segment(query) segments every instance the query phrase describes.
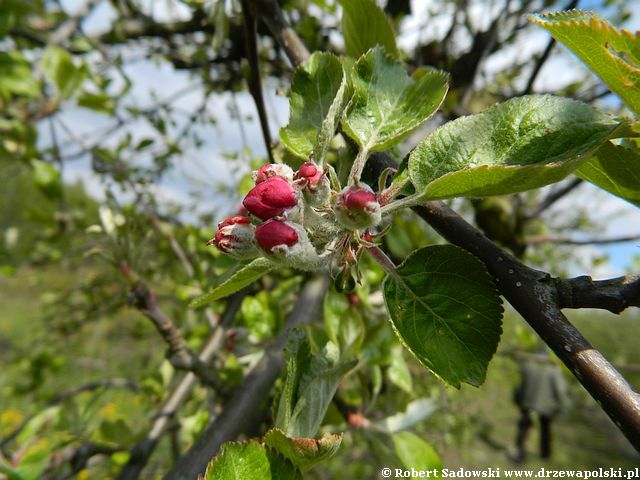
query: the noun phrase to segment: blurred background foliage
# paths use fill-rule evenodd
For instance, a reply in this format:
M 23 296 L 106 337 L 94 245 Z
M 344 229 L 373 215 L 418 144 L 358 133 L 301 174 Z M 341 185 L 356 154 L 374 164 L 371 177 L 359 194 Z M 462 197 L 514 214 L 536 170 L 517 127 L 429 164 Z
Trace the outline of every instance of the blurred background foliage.
M 98 0 L 34 1 L 0 0 L 0 465 L 0 478 L 113 478 L 131 458 L 132 447 L 146 437 L 158 411 L 183 376 L 165 357 L 165 344 L 135 304 L 131 288 L 131 272 L 150 287 L 193 351 L 202 349 L 226 303 L 217 301 L 208 312 L 189 310 L 189 301 L 221 280 L 236 262 L 206 245 L 216 222 L 237 209 L 239 200 L 251 185 L 250 171 L 268 160 L 246 85 L 247 63 L 240 4 L 236 0 Z M 518 380 L 514 352 L 540 350 L 535 336 L 516 314 L 508 311 L 500 348 L 483 388 L 448 389 L 407 355 L 389 328 L 380 291 L 382 272 L 370 261 L 361 284 L 350 294 L 328 293 L 322 319 L 307 328 L 313 347 L 320 350 L 329 338 L 340 347 L 342 355 L 359 358 L 358 368 L 342 382 L 322 429 L 347 432 L 339 455 L 308 474 L 313 478 L 375 478 L 380 467 L 407 464 L 402 452 L 430 444 L 445 467 L 510 466 L 518 412 L 511 399 Z M 522 93 L 551 91 L 620 112 L 620 104 L 561 47 L 544 54 L 549 39 L 526 23 L 524 13 L 575 6 L 599 10 L 616 25 L 639 25 L 639 6 L 623 1 L 556 2 L 549 0 L 476 1 L 470 0 L 410 1 L 379 2 L 393 21 L 409 69 L 428 64 L 452 72 L 452 89 L 440 114 L 427 128 Z M 456 200 L 452 205 L 496 241 L 531 263 L 556 274 L 638 270 L 637 240 L 618 250 L 595 248 L 587 239 L 623 234 L 610 225 L 630 224 L 630 207 L 571 178 L 558 186 L 520 195 L 471 202 Z M 236 386 L 283 325 L 303 281 L 299 272 L 283 271 L 266 277 L 248 291 L 211 362 L 228 388 Z M 531 457 L 526 467 L 584 468 L 638 465 L 640 458 L 574 381 L 569 409 L 557 422 L 556 453 L 549 463 Z M 198 384 L 170 423 L 142 476 L 159 478 L 220 410 L 225 398 Z M 631 311 L 619 317 L 600 312 L 576 312 L 571 317 L 584 334 L 628 375 L 631 385 L 640 386 L 640 353 L 636 340 L 638 313 Z M 310 50 L 341 51 L 340 9 L 333 0 L 283 0 L 280 6 Z M 272 134 L 286 122 L 290 64 L 264 25 L 258 24 L 259 54 Z M 395 218 L 383 246 L 397 262 L 418 247 L 441 240 L 410 211 Z M 393 436 L 354 420 L 354 415 L 419 436 Z M 427 132 L 423 130 L 410 139 L 398 159 Z M 276 147 L 276 157 L 287 160 L 287 153 Z M 267 411 L 262 428 L 273 423 Z M 337 146 L 334 156 L 346 154 Z

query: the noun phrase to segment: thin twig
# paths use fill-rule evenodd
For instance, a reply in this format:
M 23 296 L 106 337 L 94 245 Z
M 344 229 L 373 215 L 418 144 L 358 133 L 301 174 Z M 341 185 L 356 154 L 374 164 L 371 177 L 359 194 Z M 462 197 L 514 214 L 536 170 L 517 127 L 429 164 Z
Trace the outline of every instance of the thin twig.
M 526 241 L 529 244 L 552 243 L 562 245 L 599 245 L 630 242 L 640 241 L 640 234 L 636 234 L 634 235 L 627 235 L 618 237 L 602 238 L 572 239 L 572 238 L 549 235 L 540 235 L 528 237 Z
M 552 37 L 549 40 L 542 54 L 538 59 L 531 73 L 526 85 L 521 94 L 522 95 L 526 95 L 532 92 L 533 85 L 537 78 L 540 71 L 549 57 L 552 50 L 556 43 L 556 39 Z M 578 4 L 580 0 L 571 0 L 562 10 L 569 10 L 575 8 Z
M 532 209 L 532 211 L 526 214 L 526 219 L 529 220 L 537 218 L 555 203 L 578 187 L 583 184 L 583 180 L 577 177 L 572 179 L 565 184 L 553 189 L 543 200 Z
M 142 280 L 138 279 L 133 283 L 132 294 L 133 303 L 140 312 L 150 319 L 168 346 L 167 357 L 173 367 L 177 369 L 190 371 L 194 373 L 202 383 L 212 388 L 220 394 L 224 395 L 226 389 L 218 377 L 206 363 L 201 361 L 198 357 L 188 346 L 184 338 L 173 321 L 165 315 L 158 303 L 156 295 Z
M 249 74 L 247 80 L 249 91 L 253 98 L 257 109 L 262 132 L 265 145 L 270 162 L 274 164 L 274 159 L 272 151 L 272 143 L 267 114 L 265 106 L 261 80 L 257 44 L 257 18 L 252 14 L 247 0 L 241 0 L 244 22 L 244 26 L 247 54 L 247 58 L 249 65 Z

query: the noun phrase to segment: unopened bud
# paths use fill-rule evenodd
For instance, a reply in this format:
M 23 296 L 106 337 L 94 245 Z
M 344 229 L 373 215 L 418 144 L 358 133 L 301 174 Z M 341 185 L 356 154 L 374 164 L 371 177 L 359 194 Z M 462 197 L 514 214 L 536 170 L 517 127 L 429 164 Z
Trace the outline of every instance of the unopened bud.
M 381 214 L 380 205 L 373 190 L 365 185 L 357 186 L 346 187 L 341 193 L 338 201 L 334 208 L 338 221 L 345 227 L 349 229 L 361 229 L 377 225 L 381 220 Z
M 215 245 L 218 249 L 235 257 L 242 259 L 251 258 L 257 256 L 258 252 L 254 242 L 254 232 L 255 228 L 247 217 L 236 215 L 228 218 L 218 224 L 218 229 L 214 238 L 209 241 L 206 245 Z
M 291 184 L 283 178 L 278 176 L 273 176 L 258 184 L 248 193 L 243 201 L 244 207 L 252 214 L 260 219 L 265 220 L 282 215 L 288 209 L 294 207 L 297 203 L 297 199 L 296 194 Z
M 294 174 L 292 169 L 288 165 L 284 164 L 264 164 L 259 170 L 254 173 L 254 180 L 256 185 L 265 181 L 273 177 L 278 176 L 292 182 Z
M 297 170 L 293 177 L 295 182 L 302 187 L 305 194 L 305 198 L 311 206 L 321 206 L 329 202 L 330 190 L 329 180 L 322 170 L 312 162 L 306 162 Z
M 316 252 L 308 238 L 307 234 L 302 226 L 294 223 L 277 220 L 270 220 L 256 227 L 255 235 L 256 243 L 264 250 L 268 257 L 285 265 L 303 270 L 315 270 L 321 267 L 321 259 Z

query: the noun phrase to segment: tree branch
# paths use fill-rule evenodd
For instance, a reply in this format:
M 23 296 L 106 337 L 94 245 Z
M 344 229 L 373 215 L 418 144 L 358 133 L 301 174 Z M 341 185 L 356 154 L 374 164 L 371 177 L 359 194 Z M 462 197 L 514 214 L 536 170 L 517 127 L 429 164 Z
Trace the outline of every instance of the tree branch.
M 547 196 L 526 215 L 527 220 L 538 218 L 543 212 L 549 208 L 556 202 L 568 194 L 576 188 L 583 184 L 583 180 L 576 177 L 565 184 L 553 189 Z
M 611 279 L 595 281 L 589 276 L 583 276 L 569 279 L 553 278 L 558 295 L 560 308 L 593 308 L 604 309 L 617 314 L 629 307 L 640 307 L 640 276 L 624 276 Z
M 140 312 L 150 319 L 168 346 L 167 358 L 174 368 L 193 372 L 202 383 L 212 388 L 218 393 L 224 395 L 226 391 L 225 387 L 209 366 L 198 358 L 198 357 L 189 347 L 173 321 L 166 316 L 158 304 L 156 294 L 149 289 L 143 281 L 138 280 L 133 283 L 132 291 L 133 303 Z
M 556 286 L 556 282 L 549 274 L 530 268 L 496 245 L 454 212 L 442 202 L 429 202 L 413 209 L 447 240 L 473 254 L 481 260 L 495 280 L 500 291 L 509 302 L 534 329 L 563 362 L 625 435 L 636 449 L 640 450 L 640 397 L 599 351 L 592 347 L 589 343 L 561 312 L 562 298 Z
M 197 383 L 197 378 L 193 372 L 188 372 L 180 381 L 166 399 L 164 403 L 157 413 L 148 434 L 130 449 L 131 456 L 128 462 L 119 473 L 118 480 L 134 480 L 138 478 L 156 447 L 158 442 L 179 409 L 184 403 Z M 225 344 L 225 328 L 230 325 L 239 309 L 246 292 L 241 291 L 229 297 L 224 313 L 221 316 L 218 326 L 212 333 L 199 355 L 200 361 L 206 364 L 212 359 L 214 354 Z
M 328 278 L 323 276 L 308 280 L 305 284 L 283 330 L 268 349 L 260 361 L 243 380 L 227 405 L 189 450 L 185 453 L 164 478 L 166 480 L 192 480 L 204 471 L 208 463 L 215 455 L 223 443 L 234 439 L 242 433 L 252 429 L 260 419 L 262 410 L 261 405 L 283 368 L 283 348 L 290 329 L 298 325 L 312 322 L 319 313 L 328 284 Z

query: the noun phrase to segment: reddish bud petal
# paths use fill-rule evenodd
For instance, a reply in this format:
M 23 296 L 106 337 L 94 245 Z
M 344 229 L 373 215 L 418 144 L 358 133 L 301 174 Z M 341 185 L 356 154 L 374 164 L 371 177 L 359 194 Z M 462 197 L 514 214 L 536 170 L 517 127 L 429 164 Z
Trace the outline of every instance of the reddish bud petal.
M 260 183 L 249 192 L 244 199 L 243 204 L 248 211 L 255 216 L 263 220 L 266 220 L 283 214 L 285 210 L 294 206 L 297 204 L 297 198 L 292 186 L 288 181 L 278 176 L 274 176 Z
M 306 180 L 306 183 L 312 185 L 317 185 L 321 182 L 323 175 L 323 171 L 316 166 L 313 162 L 306 162 L 298 169 L 294 175 L 293 180 Z
M 278 176 L 286 179 L 291 181 L 293 177 L 293 170 L 288 166 L 284 164 L 265 164 L 256 172 L 254 177 L 256 185 L 265 181 L 273 177 Z
M 255 234 L 255 238 L 259 246 L 268 253 L 271 253 L 274 247 L 283 246 L 291 247 L 298 242 L 298 234 L 295 228 L 288 224 L 288 223 L 276 220 L 270 220 L 256 228 Z
M 341 193 L 338 201 L 334 208 L 338 219 L 345 227 L 352 229 L 358 229 L 375 226 L 381 221 L 380 205 L 373 190 L 366 186 L 352 186 L 344 189 Z
M 235 215 L 228 218 L 218 224 L 218 229 L 213 239 L 208 242 L 208 245 L 214 245 L 219 249 L 224 252 L 240 258 L 249 258 L 256 255 L 257 251 L 253 242 L 254 227 L 247 217 Z

